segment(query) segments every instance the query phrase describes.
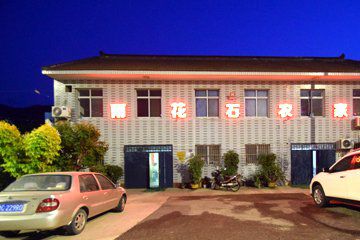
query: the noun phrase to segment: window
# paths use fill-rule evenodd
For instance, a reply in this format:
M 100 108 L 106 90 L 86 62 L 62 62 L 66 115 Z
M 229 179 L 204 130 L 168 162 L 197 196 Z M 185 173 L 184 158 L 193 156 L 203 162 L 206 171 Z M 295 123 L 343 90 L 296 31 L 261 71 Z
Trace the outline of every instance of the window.
M 135 91 L 137 91 L 137 116 L 140 117 L 161 117 L 161 90 L 157 89 L 140 89 Z
M 3 192 L 12 192 L 33 191 L 62 191 L 69 190 L 71 186 L 71 182 L 72 178 L 68 175 L 56 175 L 50 174 L 52 175 L 27 175 L 22 177 L 18 179 L 14 182 L 9 185 Z
M 212 164 L 218 166 L 220 165 L 221 154 L 220 153 L 220 145 L 196 145 L 196 154 L 200 156 L 207 164 Z
M 195 90 L 196 106 L 196 116 L 199 117 L 218 117 L 219 115 L 219 90 Z
M 334 166 L 330 171 L 331 173 L 345 171 L 349 170 L 351 167 L 351 162 L 353 158 L 353 156 L 348 156 L 350 157 L 347 157 L 341 160 L 335 165 Z
M 103 93 L 102 89 L 78 89 L 78 98 L 80 110 L 80 116 L 83 117 L 102 117 L 103 115 Z
M 354 89 L 353 92 L 353 115 L 356 116 L 360 116 L 360 89 Z
M 115 187 L 113 183 L 109 181 L 106 177 L 102 176 L 103 175 L 96 174 L 96 177 L 98 180 L 102 189 L 105 190 L 111 189 L 115 189 Z
M 99 190 L 99 188 L 98 184 L 95 179 L 93 175 L 91 174 L 86 174 L 84 175 L 80 175 L 79 178 L 80 188 L 80 192 L 88 192 L 95 191 Z
M 310 90 L 306 89 L 308 90 L 301 90 L 300 96 L 301 102 L 301 116 L 323 116 L 324 114 L 324 90 Z
M 245 90 L 245 116 L 266 117 L 268 117 L 268 90 Z
M 270 154 L 270 144 L 246 144 L 245 147 L 246 163 L 249 164 L 257 164 L 258 162 L 258 157 L 263 154 Z

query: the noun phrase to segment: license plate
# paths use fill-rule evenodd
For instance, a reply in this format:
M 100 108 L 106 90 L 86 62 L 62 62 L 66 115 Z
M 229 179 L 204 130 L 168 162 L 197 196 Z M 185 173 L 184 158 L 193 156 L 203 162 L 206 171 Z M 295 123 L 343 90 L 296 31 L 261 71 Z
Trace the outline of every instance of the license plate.
M 22 212 L 24 207 L 24 204 L 20 203 L 19 204 L 15 203 L 17 204 L 0 204 L 0 212 Z

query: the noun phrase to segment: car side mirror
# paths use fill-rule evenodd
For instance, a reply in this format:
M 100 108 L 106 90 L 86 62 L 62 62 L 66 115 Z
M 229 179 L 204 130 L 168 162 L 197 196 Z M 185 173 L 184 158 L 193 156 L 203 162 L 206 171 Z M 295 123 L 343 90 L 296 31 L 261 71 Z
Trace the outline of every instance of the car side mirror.
M 121 186 L 121 184 L 119 180 L 115 185 L 116 188 L 120 188 Z
M 331 172 L 328 170 L 330 169 L 326 167 L 322 169 L 322 172 Z

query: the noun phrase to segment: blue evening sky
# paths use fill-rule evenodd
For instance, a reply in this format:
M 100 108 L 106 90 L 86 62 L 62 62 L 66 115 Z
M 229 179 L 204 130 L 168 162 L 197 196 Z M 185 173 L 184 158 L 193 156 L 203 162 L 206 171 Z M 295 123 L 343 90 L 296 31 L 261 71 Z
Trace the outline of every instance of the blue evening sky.
M 94 1 L 16 0 L 0 0 L 0 82 L 0 103 L 15 106 L 26 106 L 36 104 L 52 104 L 52 80 L 40 74 L 42 66 L 98 55 L 99 50 L 109 53 L 133 54 L 220 55 L 294 56 L 338 56 L 342 53 L 346 53 L 346 58 L 360 60 L 360 1 L 313 1 L 238 0 L 206 1 L 196 0 L 158 1 L 154 0 L 134 1 L 121 0 L 113 1 Z M 40 90 L 40 95 L 35 93 L 35 89 Z

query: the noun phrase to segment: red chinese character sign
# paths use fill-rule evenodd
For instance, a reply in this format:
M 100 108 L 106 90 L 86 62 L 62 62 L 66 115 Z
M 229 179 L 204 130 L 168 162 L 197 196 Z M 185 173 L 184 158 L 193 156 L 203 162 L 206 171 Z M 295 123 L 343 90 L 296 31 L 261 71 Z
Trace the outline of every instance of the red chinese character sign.
M 279 109 L 278 113 L 281 118 L 286 119 L 291 118 L 293 116 L 292 109 L 293 111 L 293 107 L 292 104 L 279 104 Z
M 238 118 L 240 115 L 240 104 L 226 104 L 226 108 L 227 108 L 226 112 L 226 116 L 230 118 Z
M 338 104 L 334 104 L 334 116 L 335 118 L 339 118 L 348 117 L 347 108 L 348 105 L 344 103 L 336 103 Z
M 171 109 L 172 107 L 171 114 L 172 118 L 176 119 L 179 118 L 186 118 L 187 114 L 186 113 L 186 104 L 182 102 L 175 102 L 171 104 Z
M 122 119 L 126 117 L 126 104 L 110 104 L 111 112 L 111 118 L 116 119 Z

